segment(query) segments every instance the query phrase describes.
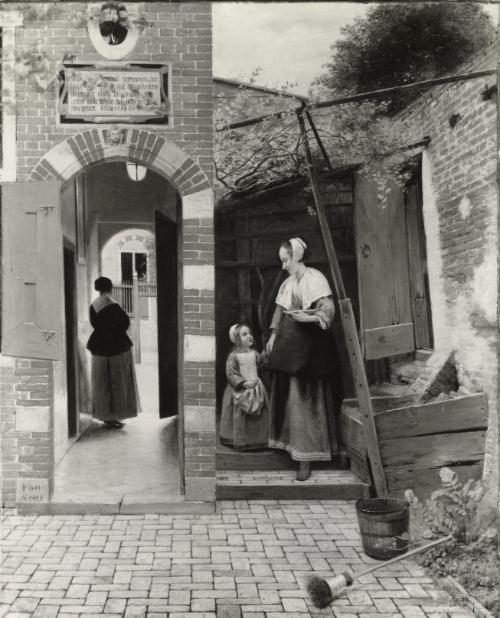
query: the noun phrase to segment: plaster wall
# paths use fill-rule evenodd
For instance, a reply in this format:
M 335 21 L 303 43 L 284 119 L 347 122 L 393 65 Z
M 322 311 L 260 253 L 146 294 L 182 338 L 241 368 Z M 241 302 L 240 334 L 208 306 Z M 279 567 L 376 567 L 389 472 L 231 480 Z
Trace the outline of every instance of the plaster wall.
M 497 298 L 498 193 L 496 175 L 496 119 L 497 109 L 495 96 L 486 100 L 481 94 L 495 83 L 495 74 L 463 82 L 456 82 L 433 88 L 405 109 L 398 117 L 398 131 L 408 144 L 429 136 L 432 140 L 423 155 L 423 206 L 435 346 L 435 352 L 428 364 L 438 366 L 454 351 L 460 385 L 470 391 L 485 391 L 489 401 L 489 427 L 487 436 L 484 477 L 489 487 L 495 491 L 498 486 L 498 377 Z M 496 51 L 494 45 L 455 72 L 462 73 L 496 68 Z M 454 114 L 459 114 L 458 124 L 451 126 L 450 118 Z

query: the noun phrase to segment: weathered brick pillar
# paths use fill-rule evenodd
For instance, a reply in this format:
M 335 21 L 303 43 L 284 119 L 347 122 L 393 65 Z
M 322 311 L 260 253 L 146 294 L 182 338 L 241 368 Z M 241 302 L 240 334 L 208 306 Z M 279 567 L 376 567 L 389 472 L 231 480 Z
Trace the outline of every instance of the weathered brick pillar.
M 52 492 L 53 470 L 53 429 L 52 408 L 53 394 L 52 361 L 18 359 L 1 356 L 0 377 L 2 399 L 1 418 L 2 503 L 6 506 L 27 503 L 42 503 L 48 501 Z
M 216 438 L 215 387 L 214 254 L 213 215 L 213 195 L 210 188 L 183 197 L 183 277 L 184 297 L 183 312 L 184 336 L 184 419 L 185 453 L 185 500 L 206 501 L 215 500 L 215 460 Z

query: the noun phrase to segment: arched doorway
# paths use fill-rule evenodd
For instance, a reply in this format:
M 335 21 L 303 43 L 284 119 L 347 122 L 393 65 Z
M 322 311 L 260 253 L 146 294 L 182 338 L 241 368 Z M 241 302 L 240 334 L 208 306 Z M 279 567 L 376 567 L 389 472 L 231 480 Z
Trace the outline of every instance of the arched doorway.
M 70 313 L 66 312 L 66 356 L 68 427 L 76 427 L 79 440 L 55 467 L 54 498 L 57 502 L 84 500 L 91 501 L 95 496 L 130 505 L 132 500 L 147 504 L 171 502 L 180 493 L 178 452 L 183 443 L 178 402 L 179 366 L 179 285 L 177 267 L 181 247 L 182 225 L 178 193 L 167 179 L 147 167 L 143 178 L 130 177 L 124 161 L 103 161 L 85 169 L 64 183 L 61 194 L 61 216 L 65 256 L 71 251 L 79 256 L 74 261 L 74 276 L 65 258 L 65 307 L 76 307 L 76 328 Z M 91 330 L 88 319 L 88 305 L 97 295 L 92 285 L 96 276 L 107 276 L 113 283 L 113 296 L 130 318 L 129 336 L 133 343 L 132 352 L 141 410 L 136 417 L 121 419 L 126 426 L 120 431 L 114 431 L 95 418 L 87 403 L 92 402 L 91 391 L 78 377 L 89 374 L 90 356 L 85 347 Z M 75 367 L 77 384 L 71 386 Z
M 18 289 L 22 297 L 29 289 L 33 303 L 24 302 L 25 312 L 10 319 L 4 327 L 4 350 L 6 355 L 52 361 L 54 380 L 54 393 L 48 423 L 55 427 L 51 435 L 51 452 L 47 455 L 57 461 L 64 453 L 67 436 L 67 388 L 65 339 L 64 312 L 65 305 L 63 255 L 60 229 L 64 219 L 59 216 L 59 201 L 61 186 L 103 166 L 131 161 L 143 165 L 166 181 L 177 196 L 177 225 L 189 225 L 189 247 L 186 242 L 185 233 L 177 233 L 182 257 L 182 268 L 169 261 L 177 283 L 178 319 L 168 327 L 177 333 L 178 341 L 175 369 L 170 375 L 179 390 L 178 412 L 180 421 L 181 478 L 185 483 L 186 499 L 213 500 L 215 485 L 214 470 L 199 465 L 200 448 L 213 453 L 211 440 L 215 443 L 215 403 L 213 379 L 215 348 L 213 329 L 207 319 L 201 325 L 201 315 L 206 318 L 208 310 L 213 313 L 213 250 L 207 242 L 212 233 L 213 197 L 209 182 L 199 166 L 173 143 L 154 133 L 131 128 L 119 127 L 119 141 L 108 128 L 94 129 L 69 138 L 48 152 L 36 166 L 28 183 L 17 183 L 8 188 L 3 195 L 8 229 L 19 229 L 31 218 L 30 233 L 43 255 L 43 265 L 53 272 L 50 279 L 40 271 L 14 264 L 12 270 L 20 273 Z M 98 239 L 94 228 L 87 227 L 88 238 L 81 239 L 76 231 L 73 240 L 73 257 L 66 251 L 67 271 L 74 263 L 78 290 L 78 262 L 82 259 L 81 246 L 93 247 Z M 86 280 L 91 281 L 99 271 L 96 260 L 90 260 Z M 185 307 L 192 297 L 203 297 L 203 305 Z M 32 325 L 29 338 L 21 335 L 27 322 Z M 41 297 L 45 282 L 49 288 L 42 303 L 34 302 Z M 75 304 L 88 306 L 83 298 L 75 298 Z M 42 310 L 43 320 L 37 315 L 27 315 Z M 185 384 L 184 375 L 190 373 L 190 380 Z M 155 214 L 154 227 L 160 225 Z

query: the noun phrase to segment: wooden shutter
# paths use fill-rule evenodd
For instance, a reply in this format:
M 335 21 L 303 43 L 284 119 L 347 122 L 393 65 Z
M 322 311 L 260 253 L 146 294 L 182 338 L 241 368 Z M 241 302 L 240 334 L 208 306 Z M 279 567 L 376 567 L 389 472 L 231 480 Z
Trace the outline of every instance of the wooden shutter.
M 415 179 L 408 186 L 406 194 L 406 218 L 408 239 L 410 283 L 415 331 L 415 343 L 417 348 L 432 348 L 432 320 L 427 268 L 426 246 L 421 201 L 421 192 L 419 182 Z
M 377 196 L 380 190 L 372 179 L 365 177 L 362 172 L 356 172 L 355 177 L 354 197 L 355 209 L 358 276 L 360 303 L 360 321 L 362 348 L 366 359 L 376 359 L 413 351 L 415 346 L 410 297 L 408 254 L 403 188 L 392 181 L 387 181 L 388 194 L 386 200 L 381 204 Z
M 29 358 L 57 360 L 61 358 L 63 339 L 63 301 L 62 296 L 64 288 L 62 261 L 62 238 L 60 214 L 60 183 L 52 181 L 27 183 L 10 183 L 2 185 L 3 251 L 4 278 L 2 351 L 7 355 Z

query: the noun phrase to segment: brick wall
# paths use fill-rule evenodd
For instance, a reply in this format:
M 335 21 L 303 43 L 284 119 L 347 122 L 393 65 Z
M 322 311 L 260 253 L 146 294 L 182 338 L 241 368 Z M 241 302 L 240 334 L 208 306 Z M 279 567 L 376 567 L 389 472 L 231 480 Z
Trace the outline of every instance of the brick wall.
M 127 57 L 125 61 L 172 62 L 172 97 L 174 125 L 170 128 L 153 129 L 173 141 L 199 164 L 208 177 L 212 178 L 212 58 L 211 3 L 180 3 L 152 2 L 144 4 L 143 16 L 152 25 L 143 31 L 133 52 Z M 57 94 L 54 87 L 45 92 L 36 92 L 30 81 L 17 78 L 18 124 L 18 180 L 27 178 L 38 161 L 49 149 L 69 136 L 81 131 L 82 127 L 67 125 L 58 128 L 55 102 Z M 71 27 L 71 21 L 75 14 L 82 11 L 82 3 L 63 2 L 45 20 L 29 18 L 28 3 L 20 5 L 25 15 L 24 27 L 17 30 L 16 51 L 22 53 L 33 49 L 34 42 L 40 41 L 43 49 L 49 53 L 55 72 L 56 61 L 61 61 L 66 53 L 75 54 L 74 62 L 104 60 L 95 50 L 88 36 L 86 25 Z
M 2 481 L 2 504 L 10 506 L 15 503 L 17 497 L 29 501 L 40 501 L 48 499 L 50 491 L 50 481 L 53 470 L 53 429 L 51 417 L 51 410 L 53 395 L 52 367 L 50 362 L 44 361 L 15 359 L 2 357 L 0 369 L 0 381 L 2 402 L 0 422 Z M 17 485 L 23 479 L 40 479 L 43 486 L 43 492 L 39 486 L 36 495 L 17 490 Z
M 423 192 L 424 196 L 424 220 L 426 233 L 433 323 L 436 353 L 444 360 L 454 350 L 459 382 L 469 389 L 486 392 L 489 400 L 490 418 L 486 449 L 485 476 L 492 487 L 497 485 L 497 374 L 498 370 L 496 309 L 497 305 L 497 239 L 496 128 L 496 97 L 483 101 L 482 91 L 495 84 L 495 75 L 487 77 L 439 86 L 424 94 L 400 114 L 398 130 L 407 144 L 430 135 L 431 142 L 424 154 Z M 455 72 L 462 73 L 496 68 L 496 50 L 492 46 Z M 449 118 L 458 113 L 460 118 L 454 127 L 450 126 Z
M 193 269 L 208 269 L 209 276 L 203 278 L 190 270 L 196 284 L 187 283 L 184 312 L 182 316 L 189 341 L 184 341 L 186 409 L 186 498 L 199 500 L 210 499 L 215 495 L 214 485 L 199 477 L 215 478 L 215 417 L 213 285 L 213 199 L 211 190 L 213 149 L 212 106 L 212 39 L 210 3 L 180 3 L 156 2 L 140 4 L 139 13 L 150 25 L 141 33 L 135 49 L 125 58 L 125 62 L 171 63 L 172 125 L 167 127 L 145 127 L 145 132 L 134 126 L 123 131 L 123 143 L 117 156 L 151 163 L 159 172 L 169 177 L 183 197 L 183 262 Z M 3 357 L 2 382 L 2 439 L 6 445 L 3 473 L 3 491 L 5 502 L 12 504 L 17 494 L 27 493 L 26 501 L 35 501 L 43 488 L 48 499 L 53 472 L 53 408 L 35 404 L 36 396 L 43 394 L 53 405 L 52 362 L 44 365 L 46 382 L 42 382 L 43 374 L 29 376 L 19 371 L 41 369 L 34 361 Z M 61 159 L 67 149 L 74 174 L 84 166 L 110 156 L 106 153 L 106 128 L 86 125 L 58 125 L 56 102 L 58 93 L 55 87 L 39 92 L 31 81 L 17 77 L 17 180 L 67 179 Z M 86 5 L 80 2 L 64 2 L 51 9 L 45 19 L 33 14 L 31 8 L 43 3 L 10 3 L 9 8 L 19 8 L 24 16 L 24 25 L 16 30 L 16 54 L 33 51 L 36 42 L 48 54 L 54 76 L 57 63 L 70 53 L 74 62 L 103 61 L 91 43 L 85 23 L 72 20 L 76 14 L 86 10 Z M 19 478 L 31 479 L 31 485 L 20 486 Z M 32 427 L 40 429 L 44 422 L 46 431 L 31 431 Z M 53 150 L 65 142 L 65 146 L 58 153 Z
M 209 362 L 203 361 L 185 360 L 184 396 L 185 406 L 192 410 L 199 410 L 203 414 L 213 416 L 213 424 L 209 426 L 196 424 L 185 428 L 185 477 L 190 478 L 191 496 L 196 500 L 196 493 L 203 495 L 207 487 L 207 479 L 215 480 L 215 459 L 216 443 L 215 420 L 215 358 Z M 198 283 L 196 288 L 190 288 L 189 283 L 185 282 L 184 301 L 184 333 L 189 337 L 201 338 L 201 347 L 213 344 L 213 356 L 215 356 L 215 305 L 214 284 L 213 280 Z M 183 225 L 184 242 L 183 247 L 184 269 L 199 269 L 200 273 L 206 272 L 207 267 L 212 269 L 214 265 L 214 253 L 213 218 L 201 218 L 199 219 L 185 219 Z

